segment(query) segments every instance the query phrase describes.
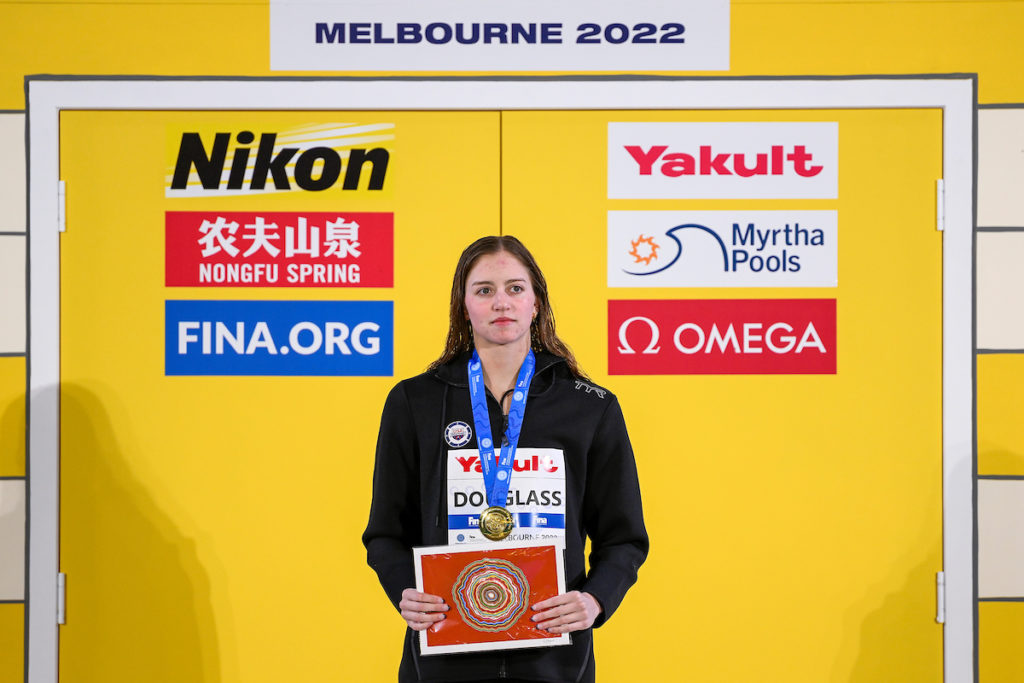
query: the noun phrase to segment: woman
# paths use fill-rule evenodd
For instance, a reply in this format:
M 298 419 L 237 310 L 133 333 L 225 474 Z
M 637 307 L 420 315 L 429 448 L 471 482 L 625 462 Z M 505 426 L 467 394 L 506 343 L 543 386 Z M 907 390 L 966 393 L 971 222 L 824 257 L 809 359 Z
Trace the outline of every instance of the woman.
M 449 330 L 444 354 L 421 375 L 398 383 L 385 403 L 378 440 L 370 517 L 363 539 L 371 566 L 409 627 L 399 674 L 399 681 L 594 681 L 591 629 L 608 620 L 634 581 L 648 551 L 635 463 L 616 397 L 586 380 L 568 347 L 557 337 L 545 280 L 530 252 L 513 236 L 479 238 L 461 254 L 453 280 Z M 468 493 L 467 476 L 479 487 L 481 455 L 499 450 L 486 439 L 488 425 L 495 442 L 508 442 L 516 454 L 509 493 L 489 491 L 489 506 L 536 514 L 519 519 L 545 518 L 544 528 L 517 527 L 513 539 L 565 537 L 566 593 L 531 606 L 537 627 L 552 633 L 572 633 L 572 645 L 454 655 L 420 656 L 417 633 L 444 618 L 449 608 L 443 597 L 416 592 L 411 547 L 466 542 L 489 543 L 468 520 L 484 513 L 481 493 Z M 591 539 L 590 572 L 585 571 L 584 548 L 587 535 Z

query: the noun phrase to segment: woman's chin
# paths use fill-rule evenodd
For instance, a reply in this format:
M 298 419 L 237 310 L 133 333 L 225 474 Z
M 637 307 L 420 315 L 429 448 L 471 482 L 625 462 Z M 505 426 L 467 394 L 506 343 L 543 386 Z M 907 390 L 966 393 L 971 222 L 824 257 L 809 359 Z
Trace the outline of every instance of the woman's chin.
M 526 335 L 508 334 L 476 335 L 476 348 L 505 348 L 521 346 L 525 348 L 529 346 L 529 337 Z

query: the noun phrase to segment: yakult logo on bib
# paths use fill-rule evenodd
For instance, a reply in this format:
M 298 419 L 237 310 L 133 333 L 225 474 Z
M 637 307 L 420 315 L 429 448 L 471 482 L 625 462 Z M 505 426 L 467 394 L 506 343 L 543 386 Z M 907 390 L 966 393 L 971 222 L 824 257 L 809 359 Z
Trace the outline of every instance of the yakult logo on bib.
M 557 472 L 560 468 L 559 461 L 552 455 L 538 456 L 540 455 L 527 456 L 520 454 L 515 458 L 513 465 L 513 472 L 546 472 L 550 473 Z M 482 467 L 478 455 L 454 456 L 463 473 L 473 472 L 482 473 Z M 452 423 L 456 425 L 465 423 Z
M 711 198 L 837 198 L 838 124 L 834 122 L 716 122 L 618 123 L 608 123 L 608 197 L 614 199 Z
M 834 299 L 779 300 L 609 300 L 609 374 L 836 374 L 836 303 Z

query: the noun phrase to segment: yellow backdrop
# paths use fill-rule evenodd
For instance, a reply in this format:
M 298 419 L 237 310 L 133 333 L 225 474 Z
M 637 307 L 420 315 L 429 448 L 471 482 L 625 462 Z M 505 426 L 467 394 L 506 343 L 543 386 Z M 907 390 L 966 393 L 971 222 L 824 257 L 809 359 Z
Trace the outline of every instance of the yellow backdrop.
M 504 113 L 503 160 L 507 170 L 531 165 L 543 174 L 504 173 L 504 227 L 534 247 L 555 298 L 560 330 L 579 354 L 585 369 L 620 396 L 637 455 L 652 550 L 639 582 L 608 626 L 595 634 L 604 680 L 675 680 L 707 683 L 937 681 L 942 677 L 941 627 L 935 623 L 935 572 L 941 571 L 941 235 L 935 228 L 935 179 L 941 176 L 941 112 L 917 111 Z M 608 200 L 605 188 L 605 138 L 607 121 L 839 121 L 839 198 L 835 200 Z M 613 289 L 606 286 L 606 215 L 608 210 L 835 209 L 839 220 L 838 288 Z M 607 377 L 607 299 L 792 298 L 837 298 L 839 371 L 836 375 Z
M 69 223 L 61 245 L 61 423 L 62 431 L 61 566 L 70 581 L 67 625 L 60 631 L 61 680 L 112 683 L 116 681 L 370 681 L 396 670 L 403 626 L 366 564 L 360 537 L 367 518 L 375 441 L 381 406 L 394 378 L 278 377 L 164 377 L 163 352 L 164 299 L 395 300 L 395 326 L 402 332 L 395 355 L 396 376 L 420 373 L 442 350 L 453 261 L 474 236 L 498 231 L 498 114 L 302 113 L 69 113 L 61 117 L 62 175 L 68 181 Z M 200 210 L 393 211 L 395 215 L 395 287 L 391 289 L 164 288 L 163 211 Z M 331 121 L 396 123 L 394 150 L 389 170 L 390 196 L 376 197 L 365 191 L 186 199 L 164 198 L 166 131 L 188 121 L 199 129 L 267 130 Z
M 404 627 L 378 586 L 359 541 L 368 509 L 373 447 L 382 400 L 395 379 L 417 373 L 440 352 L 451 274 L 460 249 L 477 236 L 503 231 L 523 238 L 548 276 L 560 329 L 592 377 L 620 395 L 636 451 L 653 551 L 636 587 L 596 640 L 601 680 L 797 681 L 941 680 L 941 627 L 934 623 L 934 572 L 941 569 L 941 235 L 935 230 L 934 183 L 941 174 L 941 114 L 936 111 L 835 111 L 831 112 L 657 112 L 300 113 L 64 112 L 61 123 L 61 176 L 68 184 L 68 230 L 61 238 L 61 571 L 68 574 L 68 624 L 61 630 L 60 673 L 67 682 L 202 681 L 244 682 L 394 680 Z M 608 209 L 836 209 L 839 217 L 839 286 L 835 288 L 612 290 L 605 283 L 606 222 Z M 838 200 L 608 201 L 604 171 L 608 121 L 838 121 L 840 182 Z M 198 210 L 395 211 L 395 285 L 393 289 L 182 289 L 163 286 L 163 211 Z M 165 377 L 163 373 L 164 299 L 395 300 L 395 378 Z M 607 301 L 611 298 L 796 298 L 838 299 L 838 375 L 607 377 Z M 181 125 L 265 128 L 336 120 L 396 123 L 391 193 L 166 199 L 163 193 L 167 127 Z

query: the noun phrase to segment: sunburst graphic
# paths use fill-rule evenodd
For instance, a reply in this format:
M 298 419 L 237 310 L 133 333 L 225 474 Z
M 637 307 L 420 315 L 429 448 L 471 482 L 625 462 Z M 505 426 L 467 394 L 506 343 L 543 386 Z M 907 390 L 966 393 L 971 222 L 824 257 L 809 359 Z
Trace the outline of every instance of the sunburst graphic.
M 529 607 L 530 587 L 528 579 L 522 569 L 505 559 L 484 558 L 467 564 L 461 571 L 452 587 L 452 596 L 459 614 L 466 625 L 475 630 L 486 632 L 502 632 L 511 629 Z
M 633 257 L 635 263 L 641 263 L 648 265 L 654 260 L 658 258 L 657 254 L 660 247 L 654 240 L 653 237 L 645 237 L 642 233 L 637 240 L 631 242 L 632 249 L 629 251 L 629 255 Z M 647 246 L 641 250 L 642 244 Z

